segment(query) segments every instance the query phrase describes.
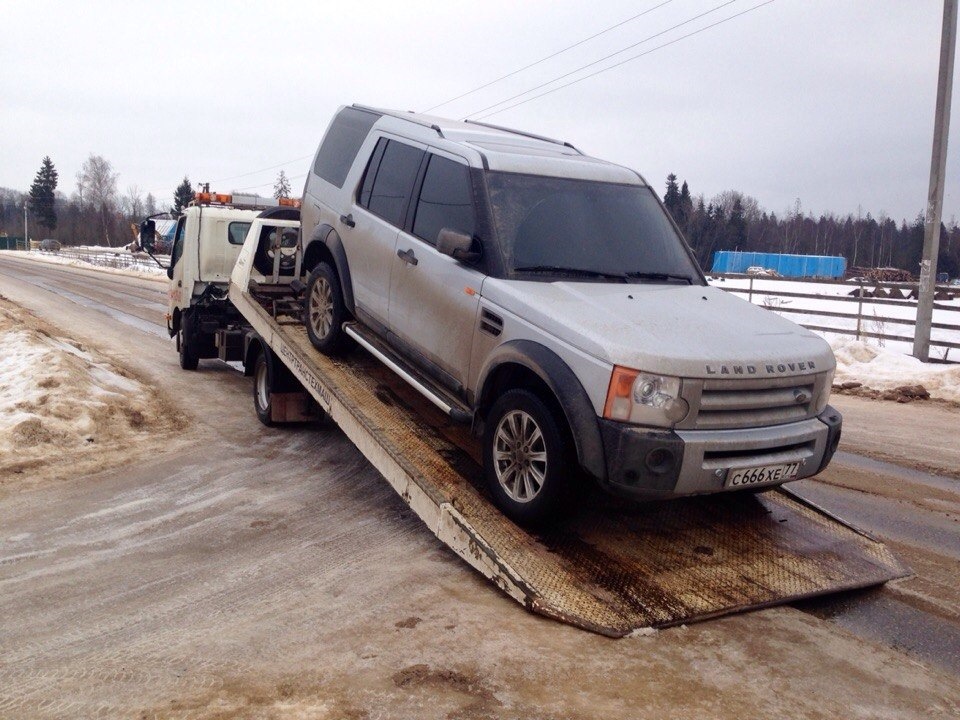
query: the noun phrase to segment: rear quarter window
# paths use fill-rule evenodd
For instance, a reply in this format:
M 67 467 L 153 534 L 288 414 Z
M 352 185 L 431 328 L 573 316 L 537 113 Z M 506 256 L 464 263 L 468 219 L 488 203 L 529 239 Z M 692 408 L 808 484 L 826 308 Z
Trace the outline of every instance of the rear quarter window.
M 338 187 L 342 187 L 358 151 L 373 125 L 381 117 L 377 114 L 352 108 L 344 108 L 333 120 L 318 151 L 313 170 L 317 176 Z

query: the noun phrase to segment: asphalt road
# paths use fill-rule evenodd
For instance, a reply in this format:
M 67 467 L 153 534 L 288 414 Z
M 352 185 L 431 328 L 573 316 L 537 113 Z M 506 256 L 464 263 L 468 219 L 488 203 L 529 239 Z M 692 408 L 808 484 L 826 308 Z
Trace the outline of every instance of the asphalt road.
M 502 595 L 435 540 L 335 426 L 267 430 L 252 415 L 249 381 L 227 366 L 207 360 L 196 374 L 182 372 L 163 328 L 166 283 L 44 264 L 0 253 L 0 292 L 155 385 L 191 419 L 188 428 L 166 453 L 91 477 L 65 477 L 40 488 L 0 488 L 0 718 L 75 717 L 699 717 L 955 717 L 960 715 L 960 596 L 955 571 L 960 559 L 960 496 L 954 476 L 960 463 L 953 439 L 959 414 L 952 408 L 904 406 L 842 397 L 835 402 L 846 415 L 844 452 L 820 479 L 794 484 L 804 495 L 887 541 L 917 574 L 879 589 L 736 616 L 615 642 L 531 615 Z

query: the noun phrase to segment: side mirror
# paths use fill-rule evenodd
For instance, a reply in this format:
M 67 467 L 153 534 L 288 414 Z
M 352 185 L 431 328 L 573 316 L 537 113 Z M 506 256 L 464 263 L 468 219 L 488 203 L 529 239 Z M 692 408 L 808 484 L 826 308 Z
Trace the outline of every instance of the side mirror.
M 140 247 L 149 253 L 154 253 L 156 232 L 156 225 L 154 220 L 149 219 L 142 222 L 140 226 L 139 241 Z
M 436 246 L 439 252 L 464 262 L 474 262 L 478 260 L 481 254 L 472 250 L 474 244 L 474 240 L 470 235 L 448 228 L 444 228 L 439 231 Z

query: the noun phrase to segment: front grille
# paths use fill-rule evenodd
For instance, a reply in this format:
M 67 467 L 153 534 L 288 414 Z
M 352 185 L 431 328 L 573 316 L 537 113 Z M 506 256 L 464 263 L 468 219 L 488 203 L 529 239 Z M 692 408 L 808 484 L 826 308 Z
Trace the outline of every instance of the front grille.
M 810 375 L 801 377 L 736 380 L 731 379 L 692 381 L 684 381 L 685 389 L 683 394 L 687 397 L 692 411 L 682 424 L 683 427 L 707 430 L 743 428 L 783 424 L 802 420 L 815 416 L 818 401 L 826 375 Z

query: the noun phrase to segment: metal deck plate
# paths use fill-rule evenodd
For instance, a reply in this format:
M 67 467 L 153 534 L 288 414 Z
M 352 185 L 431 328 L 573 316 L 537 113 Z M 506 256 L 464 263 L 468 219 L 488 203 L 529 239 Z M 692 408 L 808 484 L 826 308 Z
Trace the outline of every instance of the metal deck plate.
M 261 335 L 268 328 L 275 333 L 271 343 L 339 425 L 432 530 L 444 542 L 509 595 L 532 611 L 605 635 L 619 637 L 639 628 L 668 626 L 817 595 L 878 584 L 909 573 L 883 544 L 784 490 L 755 495 L 739 493 L 659 503 L 631 504 L 597 495 L 576 517 L 545 534 L 530 534 L 503 517 L 483 495 L 476 446 L 464 429 L 450 424 L 445 417 L 381 365 L 360 350 L 344 361 L 334 361 L 315 352 L 300 326 L 279 326 L 262 312 Z

